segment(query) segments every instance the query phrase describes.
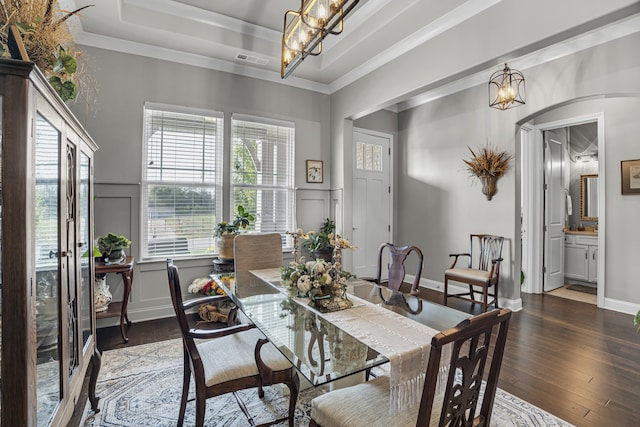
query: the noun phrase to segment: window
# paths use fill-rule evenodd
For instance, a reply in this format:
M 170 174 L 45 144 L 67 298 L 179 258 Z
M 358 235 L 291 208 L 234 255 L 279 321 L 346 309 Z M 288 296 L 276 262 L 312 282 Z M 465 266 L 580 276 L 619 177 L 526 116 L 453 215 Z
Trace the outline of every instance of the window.
M 221 219 L 223 117 L 222 113 L 175 107 L 146 103 L 144 109 L 142 208 L 142 258 L 207 254 L 214 252 L 213 237 L 214 224 Z
M 283 234 L 283 245 L 288 246 L 284 233 L 288 230 L 293 230 L 295 225 L 294 216 L 295 197 L 294 184 L 294 152 L 295 130 L 294 123 L 234 114 L 231 121 L 232 131 L 231 196 L 233 213 L 239 204 L 256 217 L 251 229 L 262 233 L 275 232 Z
M 380 172 L 382 171 L 382 149 L 381 145 L 371 144 L 372 143 L 356 142 L 356 168 L 362 170 Z

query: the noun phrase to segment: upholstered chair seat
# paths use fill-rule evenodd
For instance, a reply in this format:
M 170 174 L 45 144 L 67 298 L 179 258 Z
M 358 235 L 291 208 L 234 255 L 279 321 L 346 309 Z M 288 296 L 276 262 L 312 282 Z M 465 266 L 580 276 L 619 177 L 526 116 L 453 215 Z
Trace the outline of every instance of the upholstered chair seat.
M 452 278 L 471 280 L 475 280 L 488 281 L 492 278 L 490 272 L 482 270 L 467 268 L 453 268 L 445 271 L 445 274 Z M 494 271 L 493 278 L 494 280 L 497 276 Z
M 417 421 L 419 407 L 419 403 L 409 410 L 393 414 L 380 408 L 389 408 L 390 404 L 389 389 L 389 376 L 381 376 L 370 381 L 348 388 L 336 390 L 313 399 L 311 417 L 321 426 L 379 427 L 398 427 L 415 426 Z M 429 426 L 438 426 L 442 404 L 442 393 L 436 396 Z
M 212 340 L 204 341 L 196 345 L 204 366 L 205 382 L 207 387 L 242 378 L 255 376 L 259 374 L 254 353 L 257 340 L 264 339 L 264 335 L 259 330 L 254 328 L 235 334 L 225 336 Z M 289 369 L 291 364 L 270 342 L 262 346 L 260 354 L 262 361 L 272 369 L 278 371 Z

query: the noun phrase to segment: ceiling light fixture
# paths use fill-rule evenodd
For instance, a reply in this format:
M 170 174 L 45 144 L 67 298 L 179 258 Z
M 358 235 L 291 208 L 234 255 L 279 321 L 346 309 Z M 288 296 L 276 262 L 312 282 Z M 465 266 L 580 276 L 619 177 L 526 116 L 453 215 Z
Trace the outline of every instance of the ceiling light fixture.
M 285 14 L 282 40 L 281 79 L 287 78 L 299 64 L 309 55 L 318 56 L 322 51 L 322 40 L 329 34 L 339 35 L 343 29 L 343 20 L 350 11 L 355 7 L 359 0 L 301 0 L 301 8 L 297 11 L 288 10 Z
M 504 110 L 525 104 L 525 80 L 523 74 L 519 71 L 510 69 L 505 62 L 504 69 L 496 72 L 491 75 L 489 83 L 489 106 L 497 109 Z

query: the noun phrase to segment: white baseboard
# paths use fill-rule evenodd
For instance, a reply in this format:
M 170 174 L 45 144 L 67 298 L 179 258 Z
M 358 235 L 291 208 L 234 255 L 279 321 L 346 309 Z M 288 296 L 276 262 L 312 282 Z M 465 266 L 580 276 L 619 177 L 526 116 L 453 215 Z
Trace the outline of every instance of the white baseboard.
M 604 306 L 603 308 L 623 313 L 634 315 L 640 310 L 640 304 L 632 303 L 628 302 L 605 297 L 604 302 Z

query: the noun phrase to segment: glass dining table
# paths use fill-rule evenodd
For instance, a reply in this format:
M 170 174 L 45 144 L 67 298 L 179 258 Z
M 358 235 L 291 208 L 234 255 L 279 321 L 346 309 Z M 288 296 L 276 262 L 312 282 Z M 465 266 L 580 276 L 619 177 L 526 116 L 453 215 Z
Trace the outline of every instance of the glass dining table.
M 327 319 L 325 315 L 310 307 L 305 299 L 289 297 L 286 290 L 280 283 L 280 269 L 256 270 L 236 275 L 235 281 L 227 282 L 220 279 L 224 275 L 211 274 L 212 278 L 221 286 L 239 308 L 297 369 L 302 376 L 314 387 L 341 379 L 386 363 L 389 359 Z M 424 300 L 406 293 L 396 292 L 361 279 L 350 279 L 347 291 L 348 297 L 355 303 L 354 307 L 364 304 L 369 304 L 390 310 L 406 318 L 439 331 L 447 329 L 472 316 L 470 314 Z M 425 337 L 429 342 L 431 337 Z

